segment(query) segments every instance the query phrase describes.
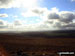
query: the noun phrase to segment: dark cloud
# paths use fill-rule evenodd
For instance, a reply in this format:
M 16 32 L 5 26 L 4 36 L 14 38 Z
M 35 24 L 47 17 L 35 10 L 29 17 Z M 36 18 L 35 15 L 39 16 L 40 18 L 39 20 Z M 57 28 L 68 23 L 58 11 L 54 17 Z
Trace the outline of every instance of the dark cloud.
M 40 11 L 36 9 L 35 9 L 31 11 L 38 14 L 42 14 L 43 12 L 44 11 Z
M 47 8 L 35 8 L 31 10 L 33 11 L 31 12 L 38 14 L 44 14 L 42 13 L 46 12 Z
M 59 19 L 59 15 L 58 14 L 53 12 L 54 13 L 49 13 L 48 15 L 48 19 Z
M 0 29 L 4 29 L 5 28 L 6 30 L 7 26 L 0 26 Z
M 44 23 L 49 24 L 53 24 L 55 22 L 52 20 L 47 20 L 45 21 L 44 22 Z
M 72 24 L 65 25 L 63 26 L 64 28 L 67 27 L 75 27 L 75 23 L 70 23 Z
M 5 25 L 7 23 L 5 21 L 1 20 L 0 21 L 0 25 Z
M 64 25 L 60 27 L 58 27 L 62 30 L 71 29 L 75 29 L 75 23 L 71 23 L 71 24 Z
M 0 5 L 8 4 L 10 1 L 11 0 L 0 0 Z
M 0 20 L 0 28 L 7 28 L 6 22 L 2 20 Z
M 0 0 L 0 8 L 8 8 L 12 7 L 12 4 L 14 0 Z
M 73 19 L 75 19 L 75 16 L 73 12 L 69 12 L 63 11 L 65 12 L 61 12 L 60 17 L 60 21 L 63 22 L 68 23 L 72 22 Z
M 60 22 L 69 23 L 73 21 L 74 18 L 75 20 L 75 14 L 73 12 L 69 12 L 68 10 L 68 12 L 64 11 L 62 12 L 55 13 L 53 12 L 49 13 L 47 17 L 49 20 L 56 19 L 58 19 Z
M 45 22 L 47 23 L 53 24 L 53 28 L 54 27 L 62 29 L 69 28 L 73 27 L 71 28 L 75 27 L 75 24 L 69 24 L 74 22 L 72 21 L 75 19 L 75 15 L 74 12 L 66 11 L 63 11 L 59 12 L 54 12 L 56 13 L 52 12 L 49 12 L 48 17 L 47 15 L 48 21 Z M 51 20 L 53 21 L 50 21 Z M 51 22 L 52 22 L 53 23 L 51 23 Z

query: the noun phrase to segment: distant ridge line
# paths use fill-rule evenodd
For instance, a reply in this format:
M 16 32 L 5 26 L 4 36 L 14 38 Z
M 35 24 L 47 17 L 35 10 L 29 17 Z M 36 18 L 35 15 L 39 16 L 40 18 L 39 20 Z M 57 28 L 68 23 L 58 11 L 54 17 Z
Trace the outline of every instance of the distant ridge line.
M 0 37 L 2 35 L 3 36 L 4 35 L 9 36 L 12 37 L 10 36 L 17 37 L 40 37 L 53 38 L 60 38 L 58 37 L 63 38 L 61 37 L 66 38 L 64 37 L 69 38 L 75 38 L 75 30 L 59 30 L 55 31 L 37 31 L 25 32 L 16 33 L 18 32 L 14 33 L 16 32 L 10 32 L 0 33 Z

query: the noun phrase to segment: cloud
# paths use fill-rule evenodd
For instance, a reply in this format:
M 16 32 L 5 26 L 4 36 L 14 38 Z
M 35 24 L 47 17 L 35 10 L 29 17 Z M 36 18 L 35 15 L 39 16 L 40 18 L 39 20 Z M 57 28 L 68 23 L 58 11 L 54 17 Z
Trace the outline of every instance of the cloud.
M 59 15 L 58 12 L 59 14 L 59 9 L 58 9 L 55 7 L 51 8 L 51 9 L 47 15 L 47 18 L 50 19 L 59 19 Z
M 43 21 L 47 20 L 47 18 L 49 11 L 47 8 L 43 8 L 37 7 L 36 8 L 32 8 L 31 11 L 39 16 L 39 18 L 43 19 L 41 20 Z
M 32 12 L 38 14 L 43 14 L 47 9 L 48 8 L 44 8 L 36 7 L 38 8 L 34 8 L 33 7 Z
M 6 14 L 0 14 L 0 17 L 8 17 L 8 15 Z
M 51 8 L 51 10 L 49 10 L 46 8 L 41 8 L 37 7 L 37 8 L 32 9 L 32 12 L 37 14 L 41 16 L 39 17 L 42 17 L 44 20 L 49 19 L 59 19 L 58 9 L 55 7 Z
M 27 17 L 33 17 L 37 16 L 38 17 L 43 15 L 43 13 L 45 13 L 46 9 L 47 11 L 47 8 L 43 8 L 37 7 L 36 8 L 32 8 L 28 10 L 25 12 L 21 13 L 22 16 Z
M 22 24 L 23 23 L 19 20 L 15 20 L 13 24 L 15 25 L 13 26 L 21 26 Z
M 30 17 L 39 16 L 31 11 L 26 11 L 28 12 L 24 12 L 20 14 L 24 17 Z
M 59 9 L 55 7 L 51 8 L 50 12 L 54 12 L 58 13 L 59 11 Z
M 64 28 L 64 26 L 70 25 L 68 24 L 72 23 L 75 18 L 75 13 L 70 11 L 58 11 L 60 10 L 55 7 L 50 9 L 52 10 L 48 10 L 47 8 L 41 8 L 37 7 L 39 8 L 34 8 L 30 10 L 30 11 L 23 15 L 26 17 L 26 16 L 29 17 L 39 15 L 42 20 L 41 22 L 45 23 L 43 24 L 41 24 L 41 27 L 39 25 L 38 29 L 39 28 L 43 27 L 45 28 L 45 24 L 47 29 L 47 26 L 49 28 L 53 27 L 51 28 L 55 29 L 53 28 Z M 49 27 L 49 26 L 50 26 L 51 27 Z M 67 27 L 65 27 L 65 28 L 66 28 Z M 42 25 L 43 25 L 43 26 L 42 26 Z
M 69 23 L 73 21 L 74 18 L 75 20 L 75 13 L 70 11 L 58 11 L 58 9 L 54 8 L 51 10 L 50 11 L 47 15 L 47 18 L 50 20 L 54 19 L 58 19 L 60 22 Z
M 75 23 L 70 23 L 72 24 L 60 25 L 59 29 L 64 30 L 69 29 L 73 29 L 71 30 L 75 29 Z M 56 27 L 57 27 L 57 26 L 56 25 Z
M 0 8 L 16 8 L 14 7 L 18 8 L 22 7 L 25 8 L 29 8 L 36 7 L 38 5 L 38 1 L 42 1 L 40 0 L 0 0 Z
M 15 0 L 0 0 L 0 8 L 9 8 L 14 7 L 12 5 L 14 1 Z
M 67 27 L 64 26 L 70 26 L 70 23 L 72 25 L 71 23 L 73 23 L 74 18 L 75 19 L 75 13 L 70 11 L 60 11 L 58 9 L 54 8 L 50 10 L 45 11 L 46 13 L 45 12 L 43 17 L 44 19 L 48 19 L 46 21 L 44 21 L 46 25 L 47 23 L 53 26 L 52 27 L 54 27 L 54 28 L 58 28 L 61 29 L 61 28 L 64 28 L 64 27 L 67 28 Z M 47 15 L 45 16 L 45 15 Z M 73 26 L 75 26 L 73 25 Z M 51 26 L 50 26 L 51 27 Z M 72 26 L 71 27 L 72 27 Z
M 72 24 L 65 25 L 64 27 L 75 27 L 75 23 L 70 23 Z
M 39 20 L 39 23 L 32 24 L 28 24 L 30 25 L 24 23 L 23 25 L 23 21 L 17 20 L 13 21 L 12 25 L 10 22 L 7 26 L 7 28 L 11 30 L 13 29 L 14 30 L 29 30 L 27 31 L 34 29 L 32 30 L 37 30 L 35 29 L 40 30 L 47 30 L 47 29 L 51 30 L 55 29 L 53 30 L 58 29 L 68 29 L 66 28 L 70 29 L 74 29 L 75 27 L 75 22 L 74 24 L 75 17 L 75 13 L 71 11 L 60 11 L 55 7 L 50 10 L 49 10 L 46 8 L 41 8 L 37 7 L 39 8 L 34 8 L 30 9 L 25 12 L 24 11 L 21 15 L 25 17 L 35 17 L 36 16 L 41 18 L 43 20 Z M 4 24 L 3 22 L 5 21 L 1 21 L 0 24 L 3 25 L 1 24 L 5 25 Z M 0 17 L 4 17 L 5 16 L 0 16 Z M 17 17 L 16 15 L 15 17 Z M 47 20 L 44 20 L 45 19 Z M 28 23 L 28 22 L 27 21 L 27 23 Z
M 7 28 L 7 22 L 2 20 L 0 20 L 0 29 L 5 28 Z
M 72 22 L 73 19 L 75 19 L 75 15 L 74 12 L 64 11 L 63 11 L 59 13 L 60 15 L 60 21 L 63 22 L 68 23 Z
M 73 21 L 74 18 L 75 20 L 75 13 L 74 12 L 66 11 L 61 11 L 59 12 L 49 12 L 47 17 L 48 19 L 49 20 L 56 19 L 54 20 L 58 19 L 58 21 L 65 23 L 69 23 Z
M 0 25 L 5 25 L 5 22 L 2 20 L 0 20 Z
M 56 13 L 53 12 L 48 14 L 48 19 L 59 19 L 59 15 Z
M 0 31 L 15 31 L 19 30 L 19 31 L 24 29 L 26 27 L 23 26 L 21 21 L 20 20 L 16 20 L 10 23 L 8 21 L 0 20 Z M 22 29 L 22 27 L 23 27 L 23 28 Z

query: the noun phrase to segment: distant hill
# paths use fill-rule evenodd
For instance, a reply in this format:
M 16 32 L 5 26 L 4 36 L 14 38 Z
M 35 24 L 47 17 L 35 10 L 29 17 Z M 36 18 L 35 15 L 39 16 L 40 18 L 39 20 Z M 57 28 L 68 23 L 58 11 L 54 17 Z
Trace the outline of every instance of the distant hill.
M 58 37 L 63 37 L 74 38 L 75 36 L 75 30 L 56 30 L 54 31 L 36 31 L 24 32 L 15 32 L 9 31 L 11 32 L 6 32 L 0 33 L 0 37 L 2 35 L 14 36 L 15 38 L 15 36 L 20 37 L 45 37 L 49 38 Z

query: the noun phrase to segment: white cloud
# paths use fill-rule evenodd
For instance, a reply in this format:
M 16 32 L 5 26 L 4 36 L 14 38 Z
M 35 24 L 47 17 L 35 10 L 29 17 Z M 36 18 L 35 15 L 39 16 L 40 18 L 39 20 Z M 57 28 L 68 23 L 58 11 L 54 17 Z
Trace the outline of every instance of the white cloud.
M 48 8 L 44 8 L 36 7 L 37 8 L 32 8 L 28 10 L 25 12 L 21 13 L 22 16 L 27 17 L 34 17 L 32 16 L 36 17 L 34 16 L 40 17 L 44 14 L 47 9 Z
M 15 20 L 13 24 L 16 26 L 21 26 L 22 24 L 23 23 L 19 20 Z
M 6 14 L 0 14 L 0 17 L 8 17 L 8 15 Z
M 28 12 L 24 12 L 20 14 L 25 17 L 28 17 L 39 16 L 31 11 L 26 11 Z
M 51 8 L 50 12 L 54 12 L 58 13 L 59 11 L 59 9 L 55 7 Z
M 20 8 L 18 7 L 30 8 L 38 6 L 38 1 L 42 1 L 40 0 L 0 0 L 0 8 L 10 8 L 15 7 Z

